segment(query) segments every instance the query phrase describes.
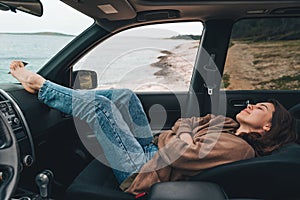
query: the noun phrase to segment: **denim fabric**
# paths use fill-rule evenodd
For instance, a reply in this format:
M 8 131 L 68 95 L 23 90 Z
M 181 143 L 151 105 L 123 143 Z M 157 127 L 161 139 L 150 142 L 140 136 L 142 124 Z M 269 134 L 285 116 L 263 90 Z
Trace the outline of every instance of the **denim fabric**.
M 105 156 L 110 165 L 113 169 L 116 177 L 120 183 L 124 181 L 130 175 L 139 171 L 142 166 L 153 157 L 154 153 L 158 150 L 157 146 L 151 143 L 153 136 L 146 116 L 143 110 L 141 103 L 136 95 L 132 91 L 127 89 L 107 90 L 91 90 L 87 91 L 75 90 L 58 85 L 47 80 L 39 90 L 38 97 L 40 101 L 49 106 L 62 112 L 79 118 L 87 122 L 94 132 L 98 141 L 103 149 Z

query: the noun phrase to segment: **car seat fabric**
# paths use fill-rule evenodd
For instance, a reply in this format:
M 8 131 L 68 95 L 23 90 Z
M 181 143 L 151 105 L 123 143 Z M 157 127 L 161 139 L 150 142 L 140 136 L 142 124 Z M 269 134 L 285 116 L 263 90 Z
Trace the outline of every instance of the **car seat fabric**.
M 291 143 L 274 152 L 270 155 L 247 160 L 240 161 L 216 167 L 205 171 L 192 178 L 193 181 L 208 181 L 216 183 L 223 187 L 227 194 L 231 198 L 241 198 L 246 197 L 251 198 L 274 199 L 284 199 L 296 197 L 299 197 L 300 173 L 300 145 L 295 143 Z
M 130 200 L 136 198 L 132 195 L 125 193 L 118 188 L 118 184 L 115 178 L 111 169 L 95 159 L 84 169 L 67 190 L 67 195 L 68 199 L 77 200 L 89 199 L 90 200 L 98 200 L 102 199 L 109 200 Z M 142 197 L 137 199 L 142 199 L 159 200 L 168 199 L 172 200 L 177 199 L 227 199 L 227 196 L 223 189 L 217 185 L 213 183 L 201 182 L 190 182 L 187 186 L 186 182 L 166 182 L 163 184 L 156 184 L 152 189 L 153 193 L 154 194 L 150 193 L 149 197 Z M 179 193 L 177 194 L 177 190 Z
M 300 103 L 296 105 L 289 109 L 290 114 L 291 113 L 295 120 L 295 124 L 296 132 L 298 133 L 299 143 L 300 141 Z
M 293 116 L 294 118 L 299 119 L 300 119 L 300 103 L 290 108 L 289 111 Z
M 230 198 L 245 198 L 278 199 L 284 199 L 288 197 L 299 197 L 300 173 L 300 145 L 293 143 L 285 146 L 268 156 L 260 157 L 252 159 L 240 161 L 220 166 L 207 170 L 192 178 L 190 181 L 203 181 L 214 182 L 221 186 L 229 197 Z M 118 184 L 113 174 L 112 170 L 95 159 L 85 168 L 68 189 L 67 192 L 69 199 L 106 199 L 108 200 L 113 199 L 124 200 L 135 199 L 132 195 L 123 192 L 118 188 Z M 159 184 L 157 184 L 155 189 L 159 189 Z
M 113 173 L 112 169 L 102 163 L 96 159 L 94 159 L 77 177 L 69 187 L 66 192 L 67 194 L 67 198 L 71 200 L 81 200 L 85 199 L 92 200 L 98 200 L 102 199 L 109 200 L 127 200 L 134 199 L 133 195 L 125 193 L 119 189 L 119 185 Z
M 179 181 L 175 181 L 173 182 L 165 182 L 153 185 L 149 198 L 149 200 L 205 200 L 222 200 L 227 199 L 227 196 L 223 189 L 218 185 L 214 183 L 206 182 L 193 182 Z
M 236 162 L 220 166 L 207 170 L 192 178 L 195 181 L 210 181 L 219 184 L 226 192 L 230 198 L 237 198 L 246 197 L 268 199 L 276 199 L 299 198 L 300 196 L 299 190 L 300 180 L 300 144 L 292 143 L 285 146 L 272 153 L 271 155 Z M 300 138 L 300 104 L 298 104 L 289 109 L 289 111 L 295 119 L 295 127 L 298 134 L 298 143 Z
M 191 181 L 207 181 L 216 183 L 222 187 L 230 198 L 242 198 L 246 197 L 251 198 L 274 199 L 283 199 L 296 197 L 300 197 L 299 193 L 300 177 L 300 145 L 295 143 L 287 145 L 267 156 L 250 159 L 227 164 L 206 170 L 191 179 Z M 123 192 L 118 188 L 118 184 L 111 169 L 95 159 L 81 173 L 74 181 L 67 191 L 67 195 L 71 200 L 82 199 L 104 199 L 108 200 L 112 199 L 125 200 L 134 199 L 134 196 Z M 300 103 L 289 110 L 296 120 L 297 130 L 300 138 Z M 155 189 L 159 190 L 159 184 L 157 184 Z

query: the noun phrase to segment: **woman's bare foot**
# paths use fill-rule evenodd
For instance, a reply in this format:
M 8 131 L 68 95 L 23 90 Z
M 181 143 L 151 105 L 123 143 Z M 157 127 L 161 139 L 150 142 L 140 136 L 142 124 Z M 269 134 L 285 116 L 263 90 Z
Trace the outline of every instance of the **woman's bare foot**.
M 35 93 L 39 90 L 45 81 L 45 79 L 41 76 L 26 69 L 21 61 L 13 61 L 10 66 L 10 71 L 13 77 L 17 79 L 23 86 L 25 90 L 29 92 L 34 94 Z

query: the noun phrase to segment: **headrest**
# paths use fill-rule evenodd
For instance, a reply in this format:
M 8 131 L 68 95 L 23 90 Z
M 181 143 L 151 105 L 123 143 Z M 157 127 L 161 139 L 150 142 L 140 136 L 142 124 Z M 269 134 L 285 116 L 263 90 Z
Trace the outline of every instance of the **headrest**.
M 300 137 L 300 103 L 296 105 L 289 109 L 289 111 L 291 114 L 295 119 L 295 123 L 296 131 Z
M 289 111 L 295 119 L 300 120 L 300 103 L 296 105 L 289 109 Z

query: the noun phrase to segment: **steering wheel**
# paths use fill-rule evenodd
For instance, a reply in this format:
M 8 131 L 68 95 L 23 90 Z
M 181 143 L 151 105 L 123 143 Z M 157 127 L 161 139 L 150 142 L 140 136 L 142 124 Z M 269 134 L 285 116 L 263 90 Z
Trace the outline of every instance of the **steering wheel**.
M 9 200 L 14 191 L 16 187 L 19 176 L 19 156 L 19 150 L 17 141 L 13 131 L 11 127 L 8 123 L 4 115 L 0 112 L 0 199 L 3 200 Z

